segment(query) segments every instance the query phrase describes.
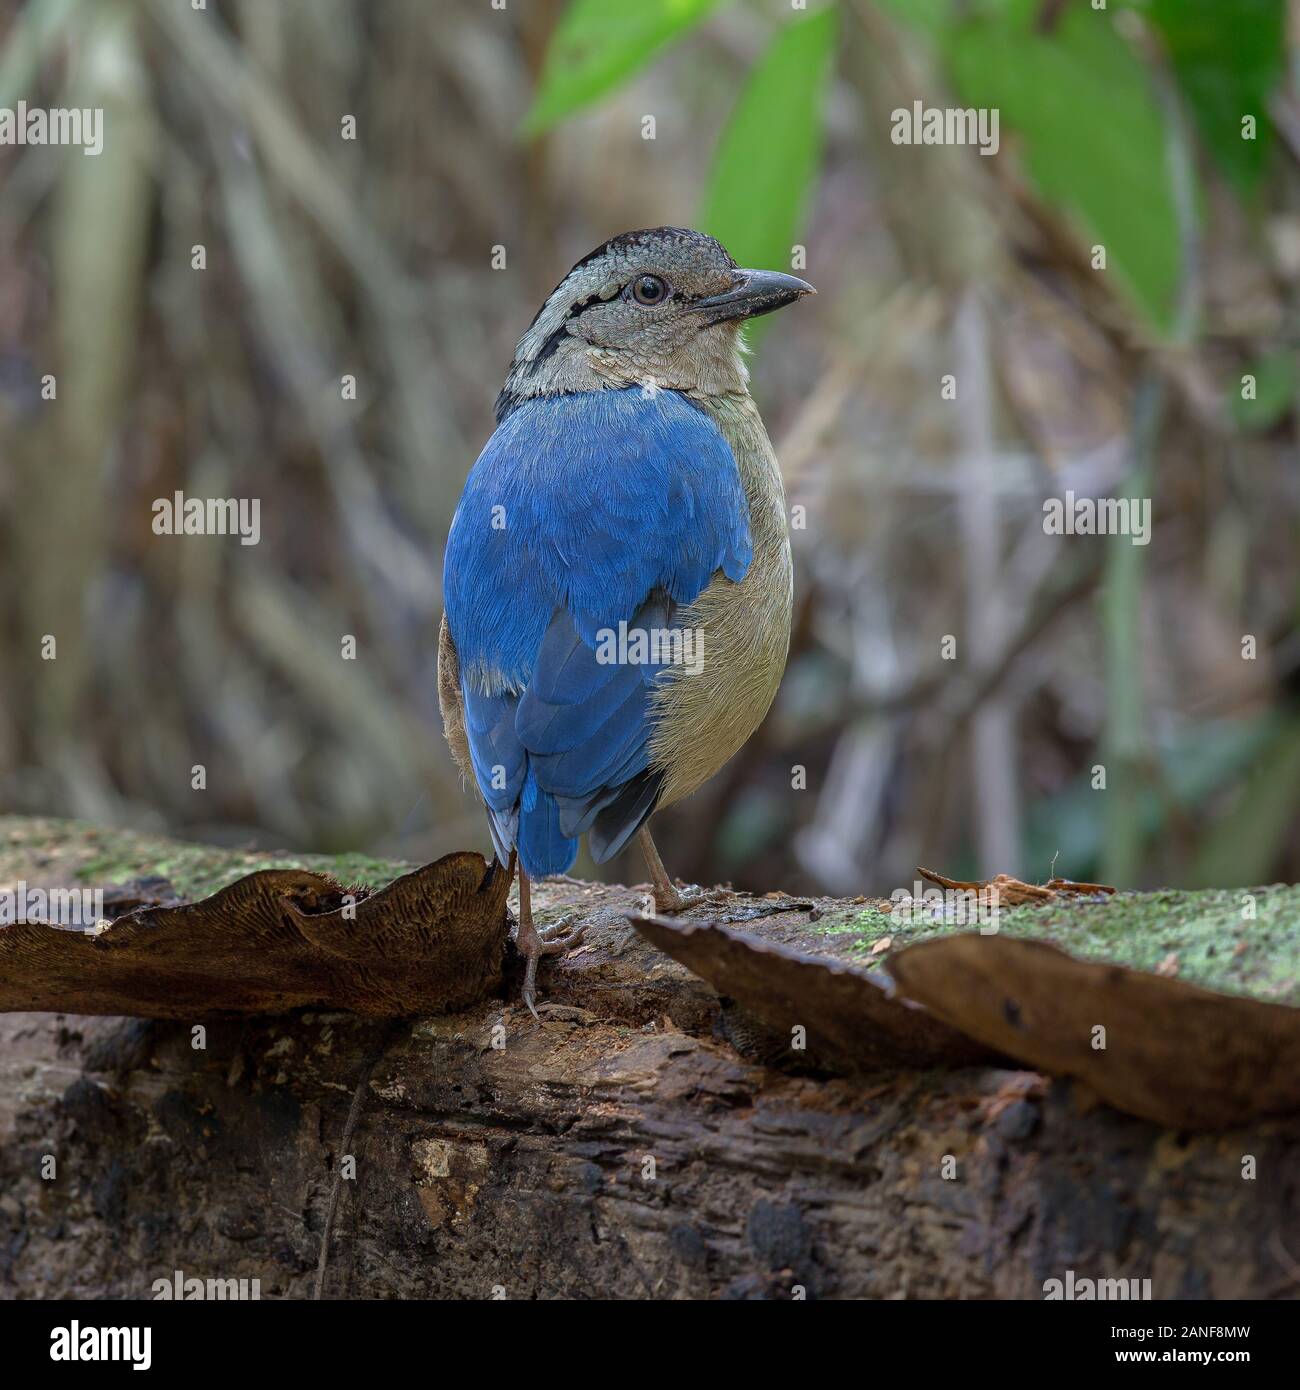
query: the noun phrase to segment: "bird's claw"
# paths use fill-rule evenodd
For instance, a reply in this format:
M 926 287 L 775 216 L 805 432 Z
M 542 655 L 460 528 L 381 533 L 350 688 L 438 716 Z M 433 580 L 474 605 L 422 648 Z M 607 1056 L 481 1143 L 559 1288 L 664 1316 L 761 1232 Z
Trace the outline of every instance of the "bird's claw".
M 586 930 L 585 924 L 571 925 L 573 918 L 568 915 L 545 927 L 533 926 L 528 937 L 517 941 L 517 946 L 526 959 L 526 969 L 521 998 L 536 1021 L 541 1022 L 535 1003 L 536 977 L 538 962 L 542 956 L 562 954 L 580 942 Z
M 566 915 L 550 925 L 534 928 L 542 943 L 541 954 L 548 955 L 561 953 L 580 942 L 586 930 L 585 924 L 572 925 L 575 919 L 572 915 Z
M 682 888 L 670 887 L 666 890 L 655 888 L 653 895 L 654 908 L 658 915 L 675 915 L 709 903 L 717 903 L 725 901 L 731 896 L 730 890 L 720 888 L 706 889 L 695 884 Z

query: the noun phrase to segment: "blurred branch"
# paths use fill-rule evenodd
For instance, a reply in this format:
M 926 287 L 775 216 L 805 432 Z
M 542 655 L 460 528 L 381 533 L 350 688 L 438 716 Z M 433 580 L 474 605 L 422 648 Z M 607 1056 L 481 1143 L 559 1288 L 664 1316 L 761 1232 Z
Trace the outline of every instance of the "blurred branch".
M 953 360 L 960 425 L 959 449 L 962 484 L 959 507 L 963 578 L 965 645 L 969 658 L 978 661 L 980 652 L 1002 645 L 1009 615 L 1008 586 L 1000 581 L 1001 529 L 998 501 L 987 476 L 987 464 L 993 453 L 993 384 L 990 369 L 991 352 L 985 313 L 973 286 L 964 295 L 953 324 Z M 1019 872 L 1021 849 L 1018 761 L 1014 714 L 1003 684 L 999 684 L 973 712 L 970 730 L 973 797 L 972 812 L 979 870 L 987 874 Z
M 241 59 L 233 43 L 220 35 L 212 16 L 180 8 L 166 0 L 151 0 L 153 16 L 210 92 L 236 122 L 247 121 L 281 186 L 307 209 L 365 288 L 385 328 L 386 366 L 396 387 L 409 450 L 415 459 L 433 456 L 437 435 L 436 416 L 429 406 L 437 388 L 421 370 L 428 346 L 418 326 L 419 290 L 393 261 L 380 237 L 376 236 L 318 151 L 254 67 Z
M 1145 550 L 1123 535 L 1109 537 L 1102 595 L 1102 621 L 1106 654 L 1107 708 L 1104 746 L 1108 775 L 1101 871 L 1108 882 L 1135 887 L 1145 857 L 1139 793 L 1150 771 L 1143 687 L 1143 576 Z M 1172 336 L 1176 345 L 1191 343 L 1201 307 L 1200 250 L 1191 141 L 1175 86 L 1161 63 L 1153 64 L 1159 98 L 1166 117 L 1167 153 L 1178 226 L 1181 275 L 1177 293 Z M 1132 470 L 1119 494 L 1122 498 L 1149 500 L 1154 512 L 1155 456 L 1167 399 L 1166 386 L 1150 370 L 1137 389 L 1134 405 Z
M 58 43 L 66 39 L 74 24 L 83 18 L 87 7 L 86 0 L 42 0 L 22 6 L 12 21 L 0 52 L 0 107 L 12 108 L 18 99 L 30 91 L 46 61 Z

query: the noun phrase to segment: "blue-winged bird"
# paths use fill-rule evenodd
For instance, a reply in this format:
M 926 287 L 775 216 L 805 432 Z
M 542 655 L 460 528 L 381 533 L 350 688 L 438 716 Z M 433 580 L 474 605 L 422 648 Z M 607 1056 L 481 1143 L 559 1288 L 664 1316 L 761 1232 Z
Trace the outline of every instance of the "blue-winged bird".
M 528 962 L 523 997 L 532 1010 L 538 957 L 572 946 L 580 932 L 533 924 L 529 881 L 571 868 L 584 832 L 596 862 L 604 862 L 637 835 L 648 860 L 658 911 L 680 911 L 688 904 L 665 871 L 646 826 L 651 813 L 695 791 L 743 745 L 764 717 L 778 688 L 787 655 L 792 597 L 792 571 L 782 482 L 771 445 L 748 388 L 739 332 L 745 322 L 815 291 L 788 274 L 739 268 L 720 242 L 694 231 L 663 226 L 619 235 L 577 263 L 546 301 L 520 341 L 496 408 L 497 428 L 470 473 L 448 536 L 444 572 L 445 612 L 440 634 L 439 691 L 446 736 L 457 763 L 485 800 L 493 843 L 503 864 L 517 856 L 520 878 L 519 949 Z

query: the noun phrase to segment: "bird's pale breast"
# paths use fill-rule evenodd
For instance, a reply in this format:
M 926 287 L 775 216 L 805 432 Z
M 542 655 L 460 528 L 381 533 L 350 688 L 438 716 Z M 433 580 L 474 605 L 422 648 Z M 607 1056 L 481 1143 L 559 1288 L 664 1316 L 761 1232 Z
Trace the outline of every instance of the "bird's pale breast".
M 674 626 L 702 633 L 704 659 L 697 674 L 674 668 L 655 692 L 655 727 L 650 744 L 652 763 L 666 772 L 660 806 L 684 798 L 711 778 L 757 729 L 775 697 L 787 659 L 792 607 L 792 565 L 782 480 L 768 436 L 753 400 L 746 394 L 699 401 L 716 421 L 734 452 L 749 507 L 753 557 L 748 573 L 739 584 L 719 574 L 695 602 L 675 613 Z

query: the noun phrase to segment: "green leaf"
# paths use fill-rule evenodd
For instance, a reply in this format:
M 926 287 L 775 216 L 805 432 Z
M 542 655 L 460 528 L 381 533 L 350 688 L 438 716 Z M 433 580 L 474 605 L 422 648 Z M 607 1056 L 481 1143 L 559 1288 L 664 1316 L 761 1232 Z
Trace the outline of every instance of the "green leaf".
M 1001 140 L 1017 134 L 1027 170 L 1043 197 L 1068 212 L 1090 243 L 1106 247 L 1108 269 L 1155 327 L 1167 331 L 1172 327 L 1180 269 L 1180 237 L 1168 156 L 1166 122 L 1145 69 L 1114 27 L 1108 12 L 1081 5 L 1067 6 L 1049 32 L 1039 31 L 1040 5 L 1036 0 L 1001 0 L 973 19 L 952 25 L 943 41 L 956 89 L 964 103 L 1000 109 Z
M 701 228 L 721 241 L 742 266 L 768 269 L 787 268 L 807 196 L 818 166 L 822 133 L 821 104 L 830 71 L 836 32 L 836 11 L 828 8 L 786 23 L 776 34 L 747 81 L 720 140 L 700 217 Z
M 1280 352 L 1261 357 L 1250 365 L 1249 373 L 1255 377 L 1255 400 L 1242 399 L 1239 385 L 1232 394 L 1233 417 L 1240 428 L 1254 432 L 1268 431 L 1281 421 L 1296 402 L 1300 379 L 1295 352 Z
M 1261 176 L 1272 143 L 1273 129 L 1268 114 L 1268 101 L 1285 70 L 1286 0 L 1151 0 L 1150 19 L 1163 35 L 1174 68 L 1207 146 L 1226 174 L 1245 192 L 1253 188 Z M 1255 116 L 1257 128 L 1254 140 L 1242 138 L 1242 117 Z
M 571 0 L 548 45 L 538 92 L 523 125 L 524 134 L 535 135 L 612 89 L 622 80 L 649 63 L 671 41 L 680 37 L 716 6 L 719 0 Z
M 927 34 L 933 39 L 941 38 L 945 30 L 959 15 L 961 6 L 953 0 L 874 0 L 875 7 Z
M 1271 712 L 1257 718 L 1203 722 L 1171 738 L 1152 750 L 1161 771 L 1139 794 L 1140 840 L 1144 843 L 1165 836 L 1171 815 L 1184 822 L 1197 814 L 1197 809 L 1264 762 L 1264 755 L 1286 727 L 1286 720 Z M 1027 819 L 1025 861 L 1034 873 L 1046 876 L 1049 871 L 1080 879 L 1094 878 L 1100 873 L 1104 825 L 1091 775 L 1083 774 L 1055 794 L 1036 800 Z M 1175 861 L 1176 879 L 1181 882 L 1185 864 Z
M 1286 845 L 1300 810 L 1300 721 L 1294 720 L 1279 730 L 1244 783 L 1234 805 L 1204 837 L 1198 847 L 1189 882 L 1194 887 L 1265 883 L 1283 860 Z

